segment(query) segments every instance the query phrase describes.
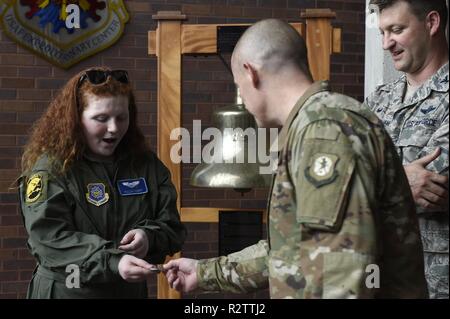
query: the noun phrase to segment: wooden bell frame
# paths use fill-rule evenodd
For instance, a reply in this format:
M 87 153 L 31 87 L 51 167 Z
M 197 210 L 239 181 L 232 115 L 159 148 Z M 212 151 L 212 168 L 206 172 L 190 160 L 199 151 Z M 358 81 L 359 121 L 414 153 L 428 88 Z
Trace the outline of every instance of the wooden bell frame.
M 157 106 L 157 152 L 159 157 L 171 172 L 172 180 L 178 194 L 181 194 L 181 164 L 174 164 L 170 158 L 170 148 L 179 141 L 171 141 L 169 137 L 172 130 L 181 127 L 181 94 L 182 54 L 217 55 L 217 27 L 226 26 L 245 26 L 250 24 L 199 24 L 191 25 L 182 23 L 187 17 L 178 11 L 161 11 L 152 17 L 158 21 L 157 31 L 148 31 L 148 54 L 157 56 Z M 301 13 L 301 18 L 305 19 L 307 23 L 290 23 L 305 38 L 308 50 L 308 59 L 311 72 L 315 80 L 328 80 L 330 76 L 330 54 L 341 52 L 341 29 L 331 27 L 331 19 L 335 18 L 335 13 L 328 9 L 308 9 Z M 219 211 L 236 210 L 228 208 L 196 207 L 181 207 L 179 195 L 177 202 L 177 206 L 183 222 L 218 222 Z M 170 288 L 164 275 L 160 274 L 158 278 L 158 287 L 157 298 L 162 299 L 179 299 L 181 294 Z M 173 258 L 179 258 L 181 253 L 177 253 Z M 254 210 L 260 212 L 260 208 Z

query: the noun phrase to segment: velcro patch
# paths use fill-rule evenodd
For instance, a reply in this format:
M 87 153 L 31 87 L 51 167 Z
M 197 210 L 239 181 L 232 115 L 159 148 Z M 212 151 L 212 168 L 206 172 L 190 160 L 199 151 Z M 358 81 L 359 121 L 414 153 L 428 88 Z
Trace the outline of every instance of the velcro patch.
M 320 187 L 331 183 L 335 180 L 338 174 L 335 168 L 336 164 L 339 160 L 339 158 L 337 155 L 324 153 L 317 153 L 310 158 L 310 163 L 308 167 L 306 167 L 304 172 L 306 179 L 316 187 Z
M 26 187 L 25 202 L 28 204 L 44 201 L 47 197 L 47 175 L 42 173 L 35 173 L 28 179 Z
M 86 193 L 86 198 L 88 202 L 96 206 L 100 206 L 108 202 L 109 198 L 109 194 L 107 193 L 105 185 L 102 183 L 91 183 L 87 185 L 88 193 Z
M 133 179 L 119 180 L 117 183 L 119 192 L 121 196 L 128 196 L 144 194 L 148 192 L 148 188 L 145 179 L 141 177 L 142 178 Z

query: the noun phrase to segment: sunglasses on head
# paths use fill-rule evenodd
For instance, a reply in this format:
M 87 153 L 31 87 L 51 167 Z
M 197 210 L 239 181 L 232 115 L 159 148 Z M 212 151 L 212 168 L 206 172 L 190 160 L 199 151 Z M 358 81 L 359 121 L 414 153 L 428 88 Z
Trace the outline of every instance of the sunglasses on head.
M 97 70 L 93 69 L 95 70 L 90 70 L 86 71 L 79 79 L 78 86 L 80 86 L 86 79 L 92 84 L 96 85 L 101 84 L 106 82 L 109 76 L 110 76 L 117 81 L 125 84 L 129 83 L 128 73 L 124 70 Z

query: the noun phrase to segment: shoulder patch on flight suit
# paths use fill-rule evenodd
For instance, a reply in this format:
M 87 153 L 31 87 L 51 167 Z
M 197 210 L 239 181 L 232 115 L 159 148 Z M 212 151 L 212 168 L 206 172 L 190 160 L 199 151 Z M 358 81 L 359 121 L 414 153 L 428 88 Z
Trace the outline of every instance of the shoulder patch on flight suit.
M 332 183 L 336 179 L 337 175 L 335 168 L 337 161 L 338 163 L 339 158 L 337 155 L 324 153 L 317 153 L 311 157 L 309 166 L 305 168 L 305 171 L 304 171 L 306 179 L 316 187 L 320 187 L 327 184 Z
M 46 173 L 36 173 L 31 175 L 27 182 L 25 198 L 25 202 L 29 204 L 44 201 L 47 197 L 47 183 L 48 179 Z
M 100 206 L 106 203 L 109 199 L 109 195 L 106 191 L 106 186 L 102 183 L 91 183 L 87 185 L 88 193 L 86 193 L 86 198 L 88 202 L 95 205 L 96 206 Z

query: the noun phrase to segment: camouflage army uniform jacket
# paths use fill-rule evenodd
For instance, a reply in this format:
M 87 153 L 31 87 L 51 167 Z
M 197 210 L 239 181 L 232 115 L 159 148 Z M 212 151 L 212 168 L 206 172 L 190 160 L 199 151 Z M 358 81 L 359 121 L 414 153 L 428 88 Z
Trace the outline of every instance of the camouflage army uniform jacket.
M 280 155 L 268 206 L 268 230 L 269 242 L 262 241 L 242 251 L 227 256 L 200 261 L 197 270 L 200 289 L 210 291 L 225 290 L 235 292 L 246 292 L 269 286 L 271 298 L 423 298 L 427 296 L 423 267 L 423 257 L 416 212 L 405 174 L 391 141 L 376 116 L 355 100 L 345 96 L 329 92 L 327 82 L 317 82 L 303 95 L 291 112 L 279 136 Z
M 449 162 L 449 71 L 448 63 L 443 66 L 407 100 L 403 101 L 407 83 L 405 74 L 393 83 L 380 86 L 365 100 L 369 107 L 382 120 L 386 130 L 390 135 L 402 160 L 404 166 L 434 151 L 438 146 L 442 149 L 439 157 L 428 165 L 426 169 L 448 176 Z M 449 229 L 448 212 L 425 211 L 422 207 L 417 207 L 422 239 L 425 255 L 425 271 L 429 285 L 430 297 L 449 297 L 448 288 L 449 262 Z
M 144 259 L 152 263 L 162 263 L 167 255 L 180 251 L 187 233 L 180 221 L 176 205 L 176 191 L 170 180 L 170 173 L 154 153 L 150 153 L 137 161 L 124 154 L 114 161 L 108 162 L 98 160 L 87 156 L 76 162 L 63 174 L 54 173 L 55 163 L 50 164 L 46 155 L 40 158 L 32 170 L 24 175 L 20 182 L 20 197 L 25 226 L 29 236 L 27 245 L 37 261 L 37 266 L 28 289 L 28 298 L 147 298 L 146 282 L 128 283 L 119 275 L 118 268 L 119 260 L 125 253 L 117 248 L 124 235 L 132 229 L 141 229 L 145 231 L 149 240 L 149 251 Z M 79 287 L 67 287 L 66 279 L 74 285 L 76 281 L 67 277 L 79 269 Z

